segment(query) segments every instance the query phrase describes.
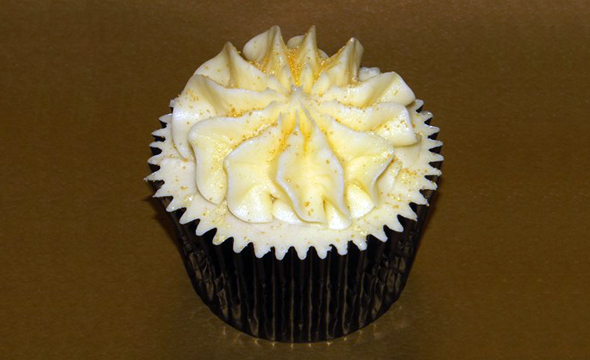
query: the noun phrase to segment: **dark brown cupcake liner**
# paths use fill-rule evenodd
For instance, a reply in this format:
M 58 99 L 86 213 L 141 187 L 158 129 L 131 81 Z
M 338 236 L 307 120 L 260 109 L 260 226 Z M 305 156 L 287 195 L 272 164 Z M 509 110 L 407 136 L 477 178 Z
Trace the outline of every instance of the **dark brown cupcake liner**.
M 199 236 L 195 234 L 198 220 L 183 225 L 179 223 L 184 209 L 168 213 L 174 225 L 180 251 L 188 274 L 195 290 L 212 312 L 232 327 L 258 338 L 284 342 L 312 342 L 328 340 L 349 334 L 371 323 L 385 313 L 399 297 L 406 283 L 415 258 L 429 207 L 425 205 L 410 204 L 417 215 L 417 220 L 411 220 L 398 216 L 404 232 L 396 232 L 384 227 L 388 239 L 384 243 L 371 235 L 367 236 L 367 249 L 361 250 L 349 241 L 347 255 L 339 255 L 334 246 L 322 260 L 312 246 L 304 260 L 299 259 L 294 248 L 290 248 L 283 260 L 278 260 L 272 250 L 261 258 L 256 257 L 252 243 L 238 253 L 234 252 L 232 237 L 219 245 L 212 244 L 216 229 Z M 423 190 L 422 193 L 431 204 L 435 190 Z M 159 198 L 165 210 L 171 198 Z M 157 191 L 162 182 L 151 182 Z M 439 169 L 441 162 L 431 164 Z M 440 147 L 430 151 L 440 152 Z

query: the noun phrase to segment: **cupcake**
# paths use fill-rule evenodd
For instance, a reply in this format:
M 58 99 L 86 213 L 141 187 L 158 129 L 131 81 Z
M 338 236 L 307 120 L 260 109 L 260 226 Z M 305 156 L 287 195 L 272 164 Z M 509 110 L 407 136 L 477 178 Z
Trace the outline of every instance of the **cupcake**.
M 279 27 L 274 27 L 247 42 L 241 53 L 229 42 L 217 56 L 200 66 L 177 98 L 171 102 L 172 113 L 159 118 L 163 127 L 153 133 L 150 180 L 175 225 L 181 255 L 194 288 L 205 304 L 226 323 L 255 337 L 284 342 L 309 342 L 327 340 L 351 333 L 377 319 L 398 299 L 412 267 L 429 203 L 435 189 L 442 157 L 437 153 L 443 143 L 434 139 L 439 129 L 429 125 L 431 116 L 398 74 L 360 66 L 363 47 L 354 37 L 332 57 L 317 48 L 315 28 L 284 43 Z

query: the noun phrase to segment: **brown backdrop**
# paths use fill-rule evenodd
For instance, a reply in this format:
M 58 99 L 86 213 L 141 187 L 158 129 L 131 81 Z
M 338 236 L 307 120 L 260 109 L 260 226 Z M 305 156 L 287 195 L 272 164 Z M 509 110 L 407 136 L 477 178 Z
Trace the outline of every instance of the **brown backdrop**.
M 0 357 L 10 359 L 96 359 L 301 358 L 305 357 L 370 359 L 583 358 L 590 356 L 589 243 L 589 182 L 590 6 L 589 2 L 511 1 L 345 1 L 217 1 L 204 3 L 180 1 L 2 1 L 0 15 L 0 70 L 1 78 L 0 165 L 3 185 L 0 194 Z M 227 40 L 241 48 L 246 40 L 277 23 L 287 38 L 302 33 L 313 23 L 317 26 L 319 46 L 331 54 L 353 35 L 366 47 L 363 65 L 398 71 L 435 116 L 434 123 L 441 128 L 445 159 L 439 196 L 410 280 L 401 300 L 376 323 L 344 339 L 311 345 L 270 344 L 238 333 L 210 314 L 193 292 L 166 223 L 150 199 L 150 188 L 141 179 L 148 174 L 150 133 L 197 66 L 218 53 Z

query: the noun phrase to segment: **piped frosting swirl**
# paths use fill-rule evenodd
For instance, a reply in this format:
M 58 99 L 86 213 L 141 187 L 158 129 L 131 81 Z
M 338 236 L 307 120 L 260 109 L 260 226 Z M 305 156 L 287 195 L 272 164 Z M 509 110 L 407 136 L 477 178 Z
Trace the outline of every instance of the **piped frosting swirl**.
M 164 185 L 155 196 L 174 196 L 169 211 L 185 206 L 184 222 L 200 218 L 199 231 L 217 228 L 216 243 L 233 236 L 236 252 L 252 241 L 259 256 L 274 247 L 279 258 L 293 245 L 303 258 L 309 246 L 315 246 L 321 256 L 333 245 L 342 253 L 350 239 L 362 248 L 368 233 L 384 240 L 382 225 L 400 229 L 395 214 L 413 217 L 409 202 L 426 203 L 419 190 L 435 188 L 436 184 L 425 179 L 424 175 L 438 175 L 438 170 L 431 167 L 428 162 L 443 160 L 428 150 L 441 144 L 427 137 L 439 130 L 423 123 L 431 114 L 415 112 L 420 103 L 399 75 L 393 72 L 382 73 L 376 68 L 360 68 L 363 47 L 354 37 L 331 58 L 317 48 L 314 27 L 304 35 L 292 38 L 285 45 L 278 26 L 249 40 L 242 54 L 230 43 L 226 44 L 221 53 L 198 68 L 178 98 L 172 102 L 173 113 L 161 119 L 168 125 L 155 133 L 166 140 L 151 145 L 164 151 L 149 161 L 162 169 L 150 176 L 148 180 L 164 180 Z M 288 240 L 289 236 L 302 240 Z

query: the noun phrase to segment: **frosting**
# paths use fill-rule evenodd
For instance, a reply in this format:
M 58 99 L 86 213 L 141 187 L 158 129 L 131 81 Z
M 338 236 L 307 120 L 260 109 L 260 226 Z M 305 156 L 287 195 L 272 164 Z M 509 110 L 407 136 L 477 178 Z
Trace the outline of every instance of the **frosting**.
M 165 181 L 155 196 L 172 196 L 168 211 L 186 207 L 181 223 L 199 219 L 198 235 L 216 227 L 215 243 L 221 243 L 231 236 L 234 240 L 234 250 L 239 251 L 252 242 L 258 257 L 273 249 L 280 260 L 292 245 L 302 259 L 312 245 L 322 258 L 332 245 L 343 255 L 349 240 L 364 249 L 368 233 L 386 241 L 383 225 L 402 231 L 396 215 L 415 219 L 410 203 L 425 204 L 426 200 L 419 192 L 423 189 L 436 189 L 436 184 L 424 176 L 441 174 L 428 163 L 443 159 L 429 150 L 442 144 L 428 137 L 439 130 L 424 123 L 432 114 L 416 111 L 421 105 L 405 82 L 394 72 L 381 73 L 379 69 L 359 67 L 364 47 L 353 38 L 331 58 L 317 48 L 314 27 L 304 35 L 292 38 L 285 45 L 278 26 L 249 40 L 241 53 L 231 44 L 226 44 L 221 53 L 198 68 L 178 98 L 172 101 L 173 113 L 160 118 L 167 125 L 153 134 L 165 139 L 150 145 L 163 151 L 148 161 L 161 168 L 146 179 Z

